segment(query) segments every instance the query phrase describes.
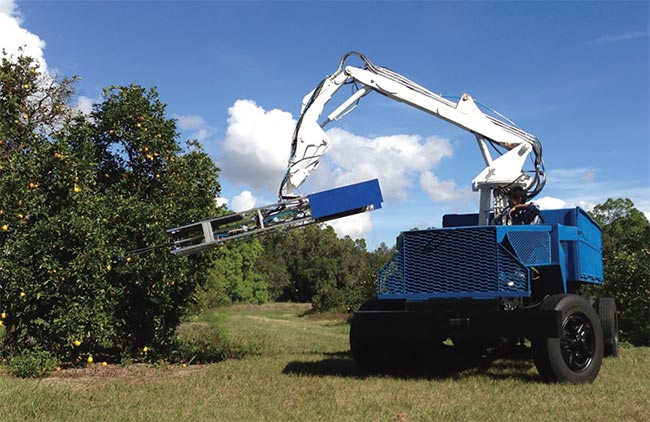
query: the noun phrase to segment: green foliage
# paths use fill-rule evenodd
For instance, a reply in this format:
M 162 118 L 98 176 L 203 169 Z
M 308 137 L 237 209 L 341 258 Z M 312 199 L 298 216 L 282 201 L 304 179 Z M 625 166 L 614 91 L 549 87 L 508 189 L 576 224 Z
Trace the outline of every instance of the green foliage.
M 40 72 L 38 64 L 31 58 L 23 55 L 9 58 L 2 49 L 2 61 L 0 65 L 0 101 L 2 113 L 0 117 L 0 132 L 2 136 L 2 147 L 11 150 L 20 150 L 41 136 L 48 136 L 64 122 L 68 115 L 66 104 L 73 92 L 73 84 L 76 78 L 66 78 L 59 80 L 53 80 L 51 76 Z
M 165 107 L 154 89 L 148 90 L 138 86 L 109 87 L 89 117 L 77 114 L 65 104 L 73 90 L 67 80 L 46 84 L 33 61 L 25 56 L 12 61 L 5 57 L 0 68 L 0 258 L 1 277 L 0 311 L 6 314 L 4 345 L 7 355 L 37 346 L 50 351 L 63 361 L 77 362 L 94 353 L 123 358 L 156 358 L 168 354 L 174 347 L 175 331 L 197 285 L 204 285 L 210 254 L 193 257 L 177 257 L 160 250 L 139 256 L 127 252 L 167 243 L 166 228 L 197 220 L 217 213 L 214 197 L 219 191 L 218 170 L 196 142 L 190 142 L 185 149 L 179 145 L 174 121 L 165 117 Z M 143 356 L 142 351 L 145 346 L 156 352 Z
M 354 241 L 350 238 L 339 239 L 331 227 L 314 225 L 268 236 L 260 239 L 264 249 L 255 268 L 268 280 L 272 300 L 303 302 L 312 302 L 315 311 L 348 311 L 357 307 L 375 294 L 375 280 L 377 272 L 394 253 L 383 244 L 376 252 L 369 253 L 363 240 Z
M 212 308 L 233 303 L 249 303 L 260 304 L 268 301 L 269 297 L 267 284 L 262 275 L 255 271 L 255 265 L 262 252 L 262 247 L 257 238 L 249 241 L 242 241 L 225 245 L 217 250 L 216 257 L 208 274 L 206 285 L 197 292 L 196 297 L 199 310 Z
M 45 377 L 56 369 L 57 365 L 57 359 L 53 356 L 48 351 L 37 348 L 35 349 L 25 349 L 19 354 L 11 358 L 7 366 L 9 373 L 20 378 L 41 378 Z
M 300 302 L 309 302 L 318 291 L 328 287 L 335 287 L 340 266 L 339 254 L 337 249 L 338 240 L 332 228 L 323 229 L 317 226 L 307 226 L 307 227 L 279 233 L 262 239 L 264 247 L 264 253 L 261 259 L 266 262 L 283 263 L 288 278 L 284 280 L 269 280 L 269 284 L 279 281 L 281 285 L 274 285 L 273 291 L 280 294 L 276 299 Z
M 347 300 L 344 290 L 334 287 L 325 287 L 315 294 L 312 298 L 312 309 L 316 312 L 323 312 L 332 311 L 347 310 Z
M 635 208 L 633 202 L 627 199 L 610 199 L 594 208 L 592 215 L 600 225 L 603 233 L 603 256 L 605 271 L 605 284 L 601 287 L 592 289 L 590 293 L 596 296 L 605 296 L 615 298 L 619 315 L 620 336 L 622 341 L 627 341 L 635 345 L 650 345 L 650 224 L 642 212 Z

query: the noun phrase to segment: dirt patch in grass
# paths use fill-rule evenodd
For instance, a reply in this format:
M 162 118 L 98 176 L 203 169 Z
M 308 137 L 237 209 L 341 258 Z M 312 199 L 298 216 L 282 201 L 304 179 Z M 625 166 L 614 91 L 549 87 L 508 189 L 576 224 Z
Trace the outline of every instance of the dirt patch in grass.
M 155 365 L 140 363 L 128 365 L 112 365 L 102 366 L 102 364 L 91 364 L 82 368 L 73 368 L 57 370 L 49 377 L 43 379 L 42 382 L 52 385 L 85 386 L 119 381 L 137 384 L 152 382 L 173 377 L 180 377 L 195 374 L 204 370 L 207 365 L 188 365 L 184 367 L 180 365 Z
M 243 311 L 266 311 L 289 312 L 306 312 L 312 309 L 312 305 L 309 303 L 302 303 L 280 302 L 274 303 L 268 303 L 259 305 L 253 304 L 240 304 L 232 305 L 227 308 L 228 310 Z

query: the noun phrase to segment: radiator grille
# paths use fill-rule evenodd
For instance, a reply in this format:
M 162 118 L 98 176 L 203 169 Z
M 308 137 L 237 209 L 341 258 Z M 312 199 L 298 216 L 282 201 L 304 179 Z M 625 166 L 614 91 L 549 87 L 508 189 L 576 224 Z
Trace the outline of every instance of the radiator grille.
M 496 242 L 496 229 L 492 227 L 428 230 L 406 232 L 402 234 L 399 251 L 379 273 L 377 286 L 379 295 L 389 296 L 426 298 L 445 297 L 496 297 L 505 295 L 524 296 L 528 291 L 528 270 L 507 250 Z

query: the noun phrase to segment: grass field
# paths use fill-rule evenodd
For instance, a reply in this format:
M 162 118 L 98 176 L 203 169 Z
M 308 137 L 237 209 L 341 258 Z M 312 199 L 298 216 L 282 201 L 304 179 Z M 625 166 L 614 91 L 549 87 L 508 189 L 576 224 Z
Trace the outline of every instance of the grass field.
M 340 421 L 560 420 L 619 421 L 650 419 L 650 348 L 624 348 L 619 359 L 605 359 L 599 377 L 590 385 L 557 385 L 540 383 L 532 362 L 501 360 L 468 364 L 450 360 L 440 363 L 428 362 L 416 373 L 394 376 L 368 376 L 358 370 L 348 354 L 348 325 L 340 319 L 326 319 L 300 316 L 305 310 L 304 306 L 280 304 L 259 307 L 243 306 L 206 313 L 191 324 L 221 324 L 226 330 L 231 341 L 256 352 L 253 356 L 206 365 L 152 367 L 141 365 L 104 367 L 94 364 L 85 369 L 67 370 L 41 381 L 17 379 L 0 373 L 0 415 L 3 421 L 77 421 L 108 420 L 131 421 L 311 421 L 315 420 Z

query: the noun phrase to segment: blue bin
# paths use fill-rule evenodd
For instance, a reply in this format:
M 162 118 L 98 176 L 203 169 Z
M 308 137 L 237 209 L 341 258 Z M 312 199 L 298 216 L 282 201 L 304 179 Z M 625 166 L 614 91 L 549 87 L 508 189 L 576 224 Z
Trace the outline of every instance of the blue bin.
M 588 213 L 579 207 L 569 209 L 547 210 L 541 212 L 545 224 L 558 224 L 576 228 L 577 239 L 570 241 L 562 242 L 565 252 L 567 273 L 566 274 L 567 281 L 603 284 L 604 276 L 602 256 L 602 235 L 601 230 L 597 223 L 590 217 Z

